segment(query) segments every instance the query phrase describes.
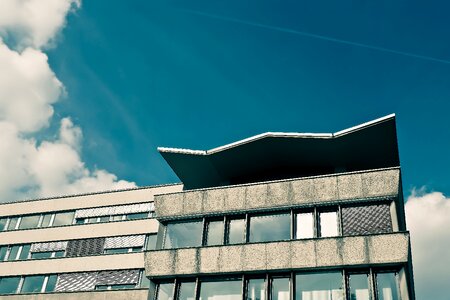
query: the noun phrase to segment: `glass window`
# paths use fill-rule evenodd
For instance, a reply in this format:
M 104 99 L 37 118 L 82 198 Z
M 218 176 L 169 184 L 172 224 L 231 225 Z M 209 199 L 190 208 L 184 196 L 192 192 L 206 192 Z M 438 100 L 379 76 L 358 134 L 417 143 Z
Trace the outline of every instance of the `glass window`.
M 45 288 L 45 292 L 50 292 L 54 291 L 56 285 L 57 279 L 57 275 L 50 275 L 49 277 L 48 275 L 48 280 Z
M 47 213 L 49 214 L 44 214 L 42 220 L 41 227 L 47 227 L 51 226 L 51 222 L 53 214 L 51 213 Z
M 250 242 L 263 242 L 267 241 L 290 240 L 290 214 L 284 213 L 286 214 L 274 214 L 268 215 L 252 216 L 250 219 Z
M 141 252 L 142 251 L 142 247 L 132 247 L 131 250 L 131 252 Z
M 21 249 L 20 255 L 18 259 L 23 260 L 28 259 L 28 257 L 30 252 L 31 246 L 31 244 L 26 244 L 22 246 L 22 251 Z
M 2 277 L 4 278 L 0 278 L 0 294 L 12 294 L 16 293 L 20 281 L 20 277 Z
M 118 248 L 114 249 L 105 249 L 105 253 L 108 254 L 118 254 L 127 253 L 129 252 L 129 248 Z
M 8 247 L 9 246 L 1 246 L 0 249 L 0 261 L 3 261 L 5 259 Z
M 247 281 L 247 283 L 246 300 L 265 300 L 266 296 L 265 279 L 251 279 Z
M 396 275 L 395 273 L 380 273 L 376 275 L 377 281 L 377 291 L 378 299 L 381 300 L 397 300 L 399 299 L 397 282 Z
M 150 286 L 150 281 L 145 275 L 145 270 L 140 272 L 142 273 L 141 274 L 140 287 L 147 288 L 151 287 Z
M 148 217 L 148 212 L 143 212 L 145 213 L 137 213 L 127 214 L 126 216 L 126 220 L 132 220 L 143 219 Z
M 77 218 L 75 222 L 75 224 L 84 224 L 86 219 L 84 218 Z
M 135 288 L 135 284 L 113 284 L 115 285 L 111 285 L 110 288 L 112 290 L 127 289 L 131 289 Z
M 246 233 L 245 219 L 231 219 L 228 222 L 227 244 L 236 244 L 245 243 L 245 231 Z
M 147 235 L 146 248 L 146 250 L 155 250 L 156 248 L 157 239 L 157 235 L 155 234 L 150 234 L 152 235 Z
M 25 276 L 24 279 L 21 290 L 22 293 L 38 293 L 42 291 L 43 284 L 44 282 L 45 276 Z
M 19 224 L 19 229 L 24 229 L 37 228 L 39 223 L 40 215 L 34 215 L 30 216 L 23 216 L 21 219 L 20 226 Z
M 109 222 L 110 217 L 108 216 L 104 216 L 100 217 L 100 222 Z
M 350 299 L 353 300 L 370 300 L 369 291 L 369 286 L 368 275 L 366 274 L 350 274 L 349 277 Z
M 242 280 L 230 280 L 228 281 L 224 281 L 202 282 L 200 284 L 200 296 L 199 300 L 242 300 Z
M 298 239 L 302 239 L 313 238 L 314 236 L 314 214 L 315 213 L 312 212 L 308 213 L 298 213 L 296 216 L 296 238 Z
M 295 278 L 296 282 L 296 300 L 344 300 L 343 277 L 341 272 L 330 272 L 328 273 L 313 273 L 297 274 Z
M 174 284 L 172 283 L 161 283 L 163 284 L 159 284 L 158 288 L 157 299 L 158 300 L 173 300 L 173 294 Z
M 21 247 L 22 246 L 12 246 L 11 245 L 10 250 L 8 257 L 8 261 L 12 261 L 17 259 L 17 256 Z
M 123 219 L 123 215 L 113 215 L 115 216 L 111 216 L 112 221 L 119 221 Z
M 35 252 L 37 253 L 32 253 L 31 255 L 31 259 L 41 259 L 50 258 L 52 254 L 52 252 Z
M 274 278 L 272 279 L 271 290 L 271 299 L 274 300 L 289 300 L 290 298 L 290 279 L 288 278 Z
M 167 224 L 165 237 L 164 248 L 168 249 L 173 248 L 192 247 L 201 246 L 202 228 L 202 221 L 193 221 L 195 222 L 171 223 Z
M 0 218 L 0 231 L 3 231 L 5 229 L 7 221 L 7 218 Z
M 181 282 L 179 288 L 178 296 L 177 300 L 195 300 L 195 282 Z
M 13 230 L 15 229 L 19 219 L 19 217 L 12 217 L 14 218 L 10 218 L 10 221 L 8 226 L 8 230 Z
M 74 217 L 75 212 L 65 212 L 63 213 L 56 213 L 55 216 L 52 227 L 53 226 L 59 226 L 68 225 L 72 224 Z
M 323 237 L 330 237 L 337 236 L 339 235 L 338 222 L 338 216 L 337 212 L 321 212 L 320 215 L 320 236 Z
M 95 290 L 108 290 L 108 287 L 110 286 L 106 285 L 96 285 L 95 288 Z
M 221 221 L 210 221 L 208 222 L 206 244 L 211 246 L 212 245 L 222 245 L 223 243 L 224 229 L 224 224 L 223 220 L 219 220 Z
M 98 217 L 91 217 L 86 219 L 86 223 L 97 223 L 98 221 Z
M 54 257 L 64 257 L 65 251 L 63 250 L 59 250 L 61 251 L 55 251 L 54 253 Z

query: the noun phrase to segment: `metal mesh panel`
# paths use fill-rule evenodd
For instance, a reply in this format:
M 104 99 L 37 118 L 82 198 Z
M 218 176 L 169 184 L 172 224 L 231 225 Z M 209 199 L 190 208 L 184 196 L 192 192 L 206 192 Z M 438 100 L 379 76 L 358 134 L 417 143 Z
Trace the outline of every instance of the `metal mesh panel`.
M 139 277 L 139 270 L 116 270 L 114 271 L 102 271 L 98 273 L 97 281 L 97 285 L 103 285 L 124 284 L 134 284 L 138 283 Z
M 98 217 L 101 216 L 108 216 L 113 214 L 114 208 L 112 207 L 100 207 L 98 208 L 93 208 L 76 210 L 75 214 L 75 218 Z
M 153 206 L 153 203 L 139 203 L 141 204 L 136 204 L 120 206 L 115 207 L 115 209 L 114 214 L 125 214 L 134 213 L 149 212 Z
M 97 217 L 111 215 L 115 215 L 133 213 L 147 212 L 153 210 L 154 210 L 154 206 L 153 202 L 151 203 L 143 203 L 126 205 L 116 206 L 104 207 L 84 209 L 77 210 L 75 214 L 75 218 Z
M 346 207 L 342 208 L 343 235 L 357 235 L 392 232 L 391 218 L 389 205 L 385 204 L 374 205 L 355 207 Z
M 57 241 L 53 242 L 33 243 L 31 246 L 31 252 L 43 252 L 56 251 L 65 250 L 67 246 L 68 242 L 66 241 Z
M 66 291 L 85 291 L 94 290 L 96 284 L 97 278 L 97 272 L 85 272 L 81 273 L 73 273 L 59 274 L 56 286 L 55 291 L 59 292 Z
M 67 247 L 66 253 L 66 257 L 87 256 L 99 254 L 103 253 L 105 241 L 105 238 L 92 238 L 94 239 L 89 239 L 73 240 L 68 242 Z
M 122 248 L 139 247 L 140 247 L 144 245 L 145 239 L 145 235 L 133 235 L 131 236 L 110 237 L 106 238 L 104 249 Z

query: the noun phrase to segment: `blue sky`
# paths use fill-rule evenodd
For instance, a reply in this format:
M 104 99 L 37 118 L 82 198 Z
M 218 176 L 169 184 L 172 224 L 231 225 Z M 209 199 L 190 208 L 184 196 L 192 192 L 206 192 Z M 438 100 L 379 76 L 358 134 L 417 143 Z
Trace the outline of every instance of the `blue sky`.
M 81 9 L 68 17 L 68 22 L 58 46 L 48 51 L 50 65 L 67 90 L 68 97 L 57 104 L 55 109 L 60 116 L 70 115 L 84 129 L 83 157 L 88 165 L 108 169 L 122 178 L 144 185 L 174 182 L 178 180 L 156 151 L 157 146 L 207 149 L 267 131 L 314 132 L 334 132 L 391 113 L 397 113 L 398 134 L 405 192 L 423 186 L 449 194 L 450 186 L 446 177 L 450 164 L 447 152 L 450 145 L 450 133 L 447 118 L 450 107 L 450 43 L 444 38 L 450 34 L 450 20 L 446 16 L 446 10 L 438 2 L 404 1 L 355 2 L 351 1 L 237 1 L 115 1 L 108 1 L 107 11 L 102 1 L 84 1 Z M 431 58 L 426 59 L 296 34 L 294 31 L 302 32 Z M 449 60 L 440 63 L 431 59 Z

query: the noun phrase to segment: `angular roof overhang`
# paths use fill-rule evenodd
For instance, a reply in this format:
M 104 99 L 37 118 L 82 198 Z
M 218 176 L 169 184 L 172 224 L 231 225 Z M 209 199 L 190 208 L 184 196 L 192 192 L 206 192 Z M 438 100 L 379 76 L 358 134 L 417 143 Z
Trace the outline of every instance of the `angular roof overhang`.
M 204 151 L 198 150 L 159 147 L 158 150 L 183 183 L 185 189 L 191 189 L 291 178 L 373 169 L 399 166 L 399 159 L 395 120 L 395 113 L 385 117 L 334 133 L 295 133 L 269 132 L 261 134 L 213 149 Z

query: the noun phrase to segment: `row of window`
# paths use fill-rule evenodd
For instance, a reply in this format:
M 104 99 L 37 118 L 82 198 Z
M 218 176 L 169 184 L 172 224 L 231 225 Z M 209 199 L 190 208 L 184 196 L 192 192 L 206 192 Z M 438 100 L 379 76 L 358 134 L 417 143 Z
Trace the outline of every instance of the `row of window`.
M 233 300 L 312 300 L 400 300 L 397 273 L 384 271 L 374 272 L 368 269 L 367 272 L 345 272 L 336 271 L 330 272 L 300 273 L 285 275 L 266 275 L 262 277 L 244 276 L 215 279 L 210 278 L 189 280 L 183 279 L 157 284 L 154 300 L 220 300 L 224 299 Z
M 231 244 L 262 242 L 337 236 L 392 232 L 390 212 L 388 203 L 361 207 L 338 207 L 324 209 L 316 208 L 308 210 L 297 211 L 293 210 L 279 213 L 261 214 L 249 214 L 241 216 L 226 216 L 219 219 L 213 218 L 208 218 L 179 222 L 167 223 L 166 225 L 163 248 L 167 249 L 176 248 Z
M 18 245 L 0 246 L 0 261 L 11 261 L 33 259 L 44 259 L 53 258 L 66 257 L 66 250 L 46 251 L 33 252 L 31 248 L 32 244 L 24 244 Z M 105 249 L 101 248 L 99 253 L 94 254 L 115 254 L 135 252 L 140 252 L 144 250 L 154 250 L 156 247 L 156 234 L 151 234 L 146 236 L 146 240 L 143 246 L 134 247 L 121 247 Z M 79 256 L 84 256 L 82 255 L 76 255 Z
M 154 217 L 154 213 L 152 210 L 151 212 L 135 213 L 116 215 L 112 215 L 96 217 L 80 218 L 76 218 L 75 223 L 76 224 L 86 224 L 93 223 L 110 222 L 114 221 L 131 220 L 135 220 Z

